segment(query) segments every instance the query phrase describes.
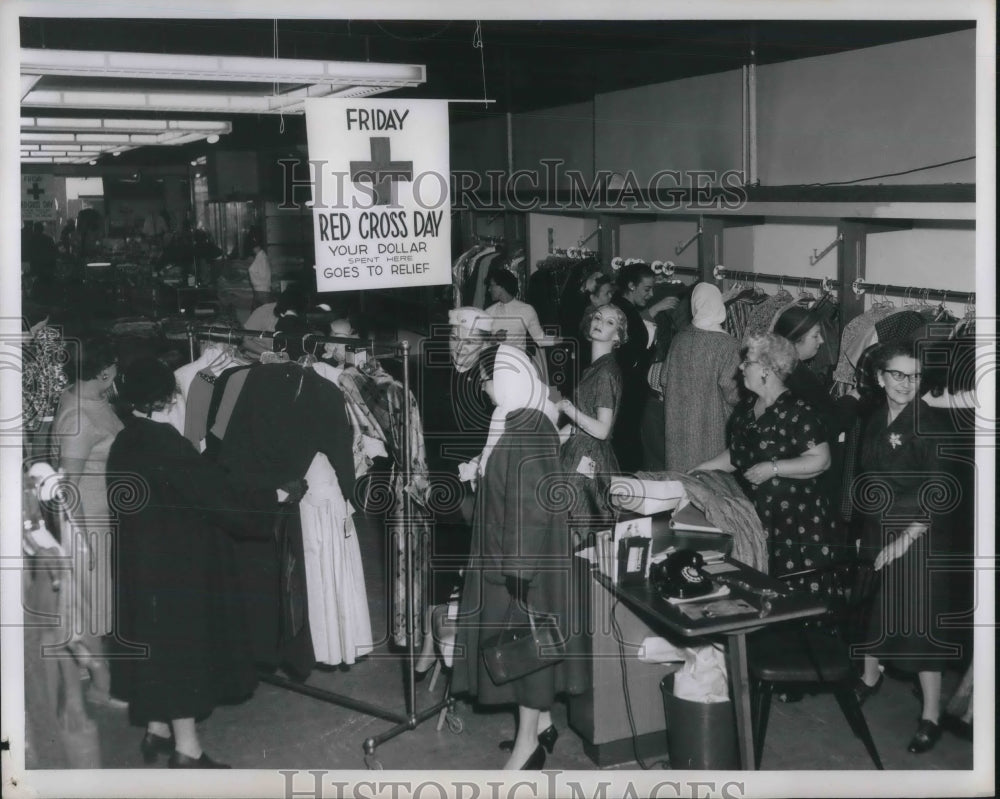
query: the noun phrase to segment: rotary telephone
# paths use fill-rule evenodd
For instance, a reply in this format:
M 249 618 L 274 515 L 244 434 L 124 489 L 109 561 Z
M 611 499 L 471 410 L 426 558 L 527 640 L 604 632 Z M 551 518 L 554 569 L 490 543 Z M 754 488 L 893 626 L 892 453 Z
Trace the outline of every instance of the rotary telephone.
M 681 549 L 669 555 L 664 561 L 651 565 L 649 578 L 651 582 L 663 595 L 674 598 L 687 599 L 703 596 L 713 592 L 716 588 L 704 570 L 704 559 L 700 552 L 692 549 Z

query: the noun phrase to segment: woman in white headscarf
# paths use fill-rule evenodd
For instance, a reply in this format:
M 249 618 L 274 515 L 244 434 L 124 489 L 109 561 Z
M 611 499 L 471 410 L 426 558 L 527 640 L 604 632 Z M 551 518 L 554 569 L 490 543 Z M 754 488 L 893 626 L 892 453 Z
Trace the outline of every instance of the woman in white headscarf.
M 687 471 L 726 448 L 726 426 L 732 410 L 739 400 L 738 366 L 740 362 L 738 341 L 722 329 L 726 314 L 720 290 L 710 283 L 698 283 L 691 294 L 692 325 L 673 339 L 661 378 L 664 405 L 665 447 L 665 463 L 668 470 Z
M 486 443 L 478 459 L 478 471 L 480 475 L 484 474 L 487 462 L 504 431 L 507 417 L 516 410 L 525 409 L 538 410 L 556 426 L 560 411 L 549 398 L 549 388 L 542 380 L 531 359 L 521 349 L 505 344 L 496 348 L 492 377 L 483 376 L 484 390 L 496 406 L 493 411 Z
M 545 386 L 524 352 L 505 345 L 484 351 L 479 360 L 486 392 L 498 405 L 487 446 L 481 457 L 470 559 L 466 569 L 459 614 L 452 691 L 471 695 L 482 705 L 518 705 L 518 730 L 505 769 L 540 769 L 556 740 L 550 712 L 557 693 L 584 690 L 583 661 L 578 658 L 555 659 L 523 677 L 495 684 L 481 654 L 482 643 L 507 625 L 525 623 L 528 607 L 535 614 L 548 614 L 555 622 L 563 638 L 571 627 L 569 602 L 571 557 L 565 511 L 559 508 L 560 486 L 559 440 Z

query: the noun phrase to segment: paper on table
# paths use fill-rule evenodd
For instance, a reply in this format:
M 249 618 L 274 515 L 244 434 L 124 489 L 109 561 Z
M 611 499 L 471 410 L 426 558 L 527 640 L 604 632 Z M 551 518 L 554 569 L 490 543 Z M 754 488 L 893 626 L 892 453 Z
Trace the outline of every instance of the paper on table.
M 722 597 L 729 595 L 730 591 L 729 586 L 725 585 L 720 585 L 717 589 L 709 594 L 697 597 L 686 598 L 672 597 L 667 598 L 668 602 L 675 605 L 702 602 Z
M 692 503 L 688 502 L 674 510 L 669 524 L 672 529 L 721 533 L 726 532 L 709 522 L 702 511 L 695 507 Z
M 735 571 L 739 571 L 739 567 L 731 563 L 723 562 L 707 563 L 703 568 L 703 570 L 710 575 L 720 574 Z

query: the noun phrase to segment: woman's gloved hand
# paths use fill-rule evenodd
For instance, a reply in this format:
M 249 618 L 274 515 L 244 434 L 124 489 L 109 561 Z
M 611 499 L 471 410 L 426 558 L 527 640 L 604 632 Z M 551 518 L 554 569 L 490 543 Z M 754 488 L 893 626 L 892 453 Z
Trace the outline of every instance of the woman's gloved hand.
M 277 493 L 279 503 L 297 504 L 302 498 L 308 490 L 308 482 L 303 478 L 298 478 L 289 481 L 278 488 Z

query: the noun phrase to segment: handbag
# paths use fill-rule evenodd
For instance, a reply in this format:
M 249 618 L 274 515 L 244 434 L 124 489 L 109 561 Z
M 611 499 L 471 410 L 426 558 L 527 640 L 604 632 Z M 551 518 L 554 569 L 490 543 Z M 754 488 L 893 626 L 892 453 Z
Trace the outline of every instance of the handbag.
M 527 607 L 527 623 L 511 624 L 515 600 L 511 597 L 503 628 L 499 633 L 484 640 L 481 649 L 487 670 L 493 682 L 498 685 L 521 678 L 541 669 L 562 661 L 565 656 L 565 644 L 553 618 L 547 615 L 536 615 Z

